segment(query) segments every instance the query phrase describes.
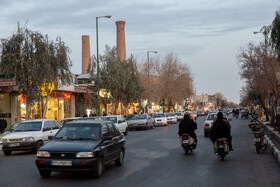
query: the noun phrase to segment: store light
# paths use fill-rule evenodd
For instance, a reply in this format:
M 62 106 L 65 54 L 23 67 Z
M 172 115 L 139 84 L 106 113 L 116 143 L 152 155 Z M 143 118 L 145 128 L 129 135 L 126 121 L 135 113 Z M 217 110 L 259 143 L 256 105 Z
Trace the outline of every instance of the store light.
M 63 102 L 63 100 L 58 101 L 62 104 Z
M 21 105 L 21 108 L 25 108 L 26 106 L 23 102 Z

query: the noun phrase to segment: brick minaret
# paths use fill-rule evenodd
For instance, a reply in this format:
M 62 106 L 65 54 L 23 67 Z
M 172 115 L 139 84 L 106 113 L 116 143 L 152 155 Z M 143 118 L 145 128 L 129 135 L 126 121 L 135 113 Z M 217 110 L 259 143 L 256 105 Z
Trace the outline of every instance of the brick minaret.
M 87 74 L 87 70 L 90 62 L 90 50 L 89 35 L 83 35 L 82 38 L 82 74 Z
M 121 61 L 126 60 L 126 55 L 125 38 L 125 21 L 118 21 L 116 22 L 117 30 L 117 54 Z

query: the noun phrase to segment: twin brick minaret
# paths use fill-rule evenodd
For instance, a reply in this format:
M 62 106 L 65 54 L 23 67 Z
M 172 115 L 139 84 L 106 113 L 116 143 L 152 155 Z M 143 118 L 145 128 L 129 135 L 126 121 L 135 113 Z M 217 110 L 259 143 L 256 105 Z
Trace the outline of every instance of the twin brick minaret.
M 117 54 L 121 61 L 123 61 L 126 59 L 126 55 L 125 38 L 125 21 L 118 21 L 116 22 L 117 30 Z M 87 74 L 87 70 L 90 63 L 90 51 L 89 36 L 87 35 L 83 35 L 82 38 L 82 74 Z

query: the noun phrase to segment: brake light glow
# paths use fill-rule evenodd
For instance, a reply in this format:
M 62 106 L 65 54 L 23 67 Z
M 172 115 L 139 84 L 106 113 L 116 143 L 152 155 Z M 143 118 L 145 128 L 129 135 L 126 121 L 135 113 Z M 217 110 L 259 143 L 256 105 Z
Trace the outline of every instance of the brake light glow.
M 183 140 L 187 140 L 188 138 L 188 136 L 183 136 Z
M 211 126 L 207 123 L 204 124 L 205 127 L 208 127 Z

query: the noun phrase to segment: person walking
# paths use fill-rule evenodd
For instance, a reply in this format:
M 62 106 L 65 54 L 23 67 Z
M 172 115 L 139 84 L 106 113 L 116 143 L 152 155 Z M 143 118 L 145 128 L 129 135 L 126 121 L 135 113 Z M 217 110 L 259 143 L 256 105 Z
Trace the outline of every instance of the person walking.
M 0 119 L 0 132 L 1 134 L 4 133 L 7 126 L 7 123 L 3 116 L 1 116 Z

